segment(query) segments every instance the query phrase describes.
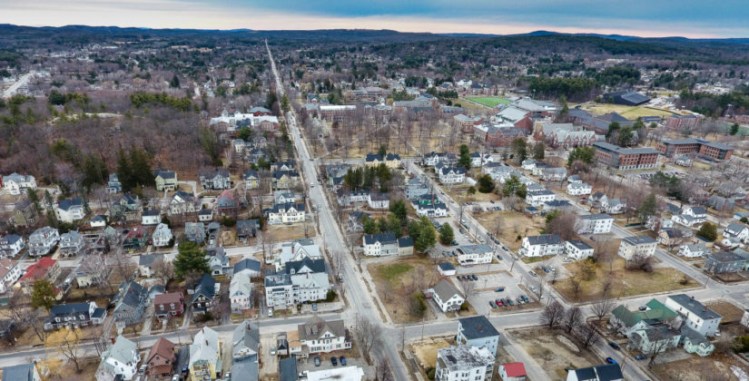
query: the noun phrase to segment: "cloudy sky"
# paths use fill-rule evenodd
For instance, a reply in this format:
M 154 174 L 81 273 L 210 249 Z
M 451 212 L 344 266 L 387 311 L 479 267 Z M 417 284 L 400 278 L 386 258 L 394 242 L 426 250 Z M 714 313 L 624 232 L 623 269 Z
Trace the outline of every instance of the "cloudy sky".
M 454 0 L 159 0 L 0 0 L 0 23 L 36 26 L 57 26 L 74 24 L 166 28 L 232 29 L 243 28 L 260 30 L 358 28 L 365 29 L 392 29 L 403 31 L 444 33 L 465 32 L 502 34 L 523 33 L 541 29 L 568 32 L 617 33 L 642 36 L 749 37 L 749 0 Z

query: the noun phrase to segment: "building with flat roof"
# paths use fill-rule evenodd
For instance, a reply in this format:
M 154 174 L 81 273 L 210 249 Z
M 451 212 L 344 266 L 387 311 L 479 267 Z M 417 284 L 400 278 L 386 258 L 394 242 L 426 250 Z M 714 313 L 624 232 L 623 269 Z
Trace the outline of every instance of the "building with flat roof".
M 686 138 L 684 139 L 665 139 L 660 142 L 657 149 L 663 155 L 671 158 L 683 155 L 694 155 L 718 161 L 726 160 L 731 158 L 733 152 L 733 148 L 725 144 L 694 138 Z
M 604 142 L 597 142 L 592 145 L 596 150 L 595 155 L 597 162 L 603 165 L 621 170 L 647 169 L 656 167 L 658 159 L 658 151 L 652 148 L 647 147 L 639 148 L 625 148 Z

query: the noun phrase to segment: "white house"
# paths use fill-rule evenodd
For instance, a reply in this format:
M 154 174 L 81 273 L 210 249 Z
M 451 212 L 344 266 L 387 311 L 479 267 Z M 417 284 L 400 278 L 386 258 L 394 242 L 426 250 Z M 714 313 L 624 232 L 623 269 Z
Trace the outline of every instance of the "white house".
M 68 223 L 72 223 L 79 220 L 83 219 L 85 216 L 85 211 L 84 204 L 82 198 L 75 198 L 62 200 L 57 203 L 55 210 L 56 215 L 58 220 L 62 222 Z
M 554 201 L 556 198 L 556 194 L 550 190 L 544 189 L 538 189 L 536 190 L 528 190 L 526 194 L 525 202 L 530 205 L 536 207 L 542 206 L 545 202 Z
M 367 203 L 370 209 L 388 209 L 390 202 L 389 197 L 385 194 L 380 193 L 376 192 L 370 192 L 367 196 Z
M 444 217 L 448 216 L 448 212 L 447 205 L 441 201 L 435 196 L 424 195 L 424 196 L 411 200 L 417 216 L 438 217 Z
M 169 208 L 169 215 L 179 215 L 191 213 L 195 213 L 197 210 L 197 203 L 194 195 L 190 193 L 182 191 L 177 191 L 173 196 L 170 201 Z
M 587 258 L 592 257 L 594 253 L 594 249 L 590 246 L 584 242 L 579 240 L 571 240 L 566 242 L 565 243 L 565 254 L 570 258 L 575 260 L 579 260 Z
M 86 243 L 82 235 L 77 231 L 72 230 L 68 232 L 61 235 L 59 243 L 59 249 L 60 255 L 65 256 L 73 256 L 79 254 L 84 248 Z
M 445 167 L 438 168 L 438 175 L 440 183 L 447 185 L 458 184 L 462 184 L 465 180 L 465 174 L 466 172 L 464 168 L 456 167 Z
M 579 183 L 575 182 L 572 182 L 567 184 L 567 193 L 570 195 L 577 196 L 584 195 L 588 195 L 592 193 L 592 186 L 586 183 L 580 182 Z
M 59 241 L 60 239 L 59 231 L 57 229 L 47 226 L 35 230 L 29 237 L 28 247 L 30 256 L 41 256 L 49 254 Z
M 622 257 L 626 260 L 631 260 L 636 255 L 648 257 L 654 255 L 657 247 L 657 241 L 651 237 L 643 236 L 630 236 L 622 239 L 618 251 L 618 255 Z
M 299 339 L 302 345 L 306 346 L 309 353 L 329 353 L 334 351 L 350 349 L 352 344 L 350 337 L 345 327 L 343 320 L 333 320 L 327 321 L 317 316 L 315 316 L 306 322 L 298 326 Z
M 365 234 L 363 237 L 363 245 L 364 255 L 369 256 L 389 256 L 398 255 L 398 241 L 394 233 L 390 232 L 374 234 Z
M 664 305 L 681 316 L 685 319 L 685 323 L 688 327 L 704 336 L 712 337 L 718 333 L 718 328 L 722 317 L 692 297 L 685 294 L 678 294 L 667 297 Z
M 21 276 L 23 272 L 19 265 L 18 261 L 14 261 L 8 258 L 2 258 L 0 261 L 0 293 L 5 293 L 8 288 L 12 287 L 15 283 Z
M 457 255 L 457 259 L 460 264 L 464 266 L 468 265 L 483 264 L 491 263 L 493 259 L 493 251 L 490 245 L 483 244 L 478 244 L 474 245 L 464 245 L 460 246 L 453 251 Z
M 609 198 L 604 195 L 599 201 L 601 211 L 610 214 L 619 214 L 624 213 L 627 205 L 624 202 L 617 198 Z
M 161 218 L 160 211 L 156 209 L 147 209 L 142 212 L 141 219 L 141 224 L 146 226 L 159 224 L 161 222 Z
M 0 238 L 0 256 L 9 257 L 14 257 L 20 253 L 26 245 L 22 237 L 18 235 L 14 234 L 9 234 Z
M 242 272 L 238 274 L 234 274 L 231 280 L 229 290 L 229 295 L 232 313 L 240 313 L 251 308 L 252 306 L 251 302 L 252 286 L 250 275 L 248 272 Z
M 526 381 L 527 375 L 523 362 L 513 362 L 511 363 L 500 364 L 498 367 L 498 373 L 502 381 Z
M 454 346 L 438 350 L 435 371 L 435 381 L 483 381 L 490 378 L 493 370 L 494 356 L 485 348 L 481 348 L 469 346 Z
M 3 176 L 2 181 L 2 186 L 9 194 L 14 195 L 19 195 L 24 192 L 28 189 L 36 189 L 37 185 L 34 177 L 30 175 L 21 175 L 17 173 L 13 173 L 7 176 Z
M 555 234 L 543 234 L 536 236 L 531 236 L 523 238 L 519 254 L 528 257 L 536 257 L 560 254 L 564 252 L 564 243 L 559 235 Z
M 438 264 L 438 272 L 443 276 L 454 276 L 456 273 L 456 269 L 451 263 L 447 262 L 442 262 Z
M 536 167 L 537 162 L 533 159 L 526 159 L 522 161 L 521 166 L 523 170 L 529 171 L 533 171 Z
M 692 258 L 701 257 L 707 255 L 709 252 L 705 245 L 697 243 L 699 244 L 686 244 L 679 247 L 678 255 L 683 256 L 688 258 Z
M 154 247 L 164 247 L 168 246 L 170 242 L 173 238 L 173 235 L 171 230 L 167 225 L 163 223 L 159 223 L 153 233 L 152 238 L 152 243 Z
M 133 379 L 137 372 L 140 359 L 138 345 L 134 342 L 120 335 L 112 346 L 101 355 L 102 360 L 96 373 L 96 380 L 99 381 L 121 380 L 125 381 Z
M 301 203 L 288 203 L 284 204 L 277 204 L 272 208 L 268 210 L 267 214 L 268 218 L 267 222 L 272 225 L 283 224 L 291 224 L 304 222 L 306 217 L 305 206 Z
M 465 297 L 457 290 L 449 280 L 443 279 L 432 288 L 432 298 L 435 302 L 442 312 L 455 311 L 459 310 L 462 305 L 465 301 Z
M 576 228 L 577 234 L 607 234 L 611 232 L 615 219 L 607 214 L 592 214 L 590 215 L 583 215 L 578 217 L 578 222 Z
M 458 319 L 458 330 L 456 342 L 464 345 L 482 348 L 486 348 L 494 356 L 496 356 L 500 335 L 497 330 L 485 316 L 481 315 L 471 317 Z
M 106 227 L 107 223 L 107 221 L 106 216 L 102 215 L 97 215 L 90 220 L 89 225 L 92 228 L 101 228 Z
M 624 379 L 620 366 L 617 364 L 607 364 L 587 368 L 569 369 L 567 374 L 566 381 L 623 381 Z
M 731 223 L 724 229 L 723 234 L 724 237 L 732 237 L 737 239 L 743 242 L 749 241 L 749 228 L 746 224 L 733 222 L 735 223 Z
M 471 159 L 471 167 L 480 167 L 491 162 L 493 162 L 493 157 L 489 154 L 483 154 L 476 152 L 475 152 L 470 155 Z

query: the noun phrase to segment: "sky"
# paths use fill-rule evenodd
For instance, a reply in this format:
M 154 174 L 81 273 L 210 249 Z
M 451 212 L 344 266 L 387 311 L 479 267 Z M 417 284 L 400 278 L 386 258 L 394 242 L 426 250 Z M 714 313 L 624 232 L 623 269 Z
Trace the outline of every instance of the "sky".
M 749 0 L 423 0 L 136 0 L 0 0 L 0 23 L 34 26 L 82 25 L 163 28 L 288 30 L 335 29 L 390 29 L 407 32 L 512 34 L 543 30 L 574 33 L 613 33 L 649 37 L 672 36 L 697 37 L 749 37 Z

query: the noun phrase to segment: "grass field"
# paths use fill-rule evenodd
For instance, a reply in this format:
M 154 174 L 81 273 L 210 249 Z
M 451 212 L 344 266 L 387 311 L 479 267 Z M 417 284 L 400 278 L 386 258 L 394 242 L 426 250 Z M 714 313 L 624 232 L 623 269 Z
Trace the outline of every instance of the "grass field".
M 410 307 L 413 296 L 422 290 L 435 284 L 439 278 L 435 265 L 428 258 L 414 257 L 400 258 L 389 263 L 369 264 L 368 269 L 375 283 L 376 289 L 387 312 L 395 323 L 405 323 L 421 321 L 422 316 L 416 316 Z M 433 319 L 427 307 L 425 320 Z
M 618 113 L 627 118 L 633 120 L 645 116 L 660 116 L 664 117 L 674 115 L 671 112 L 663 110 L 652 108 L 645 106 L 630 106 L 610 104 L 601 104 L 590 102 L 588 103 L 584 103 L 579 105 L 581 108 L 595 115 L 601 115 L 613 112 Z
M 510 103 L 510 100 L 505 98 L 499 97 L 467 97 L 465 98 L 471 101 L 483 105 L 487 107 L 493 108 L 500 104 L 506 105 Z

